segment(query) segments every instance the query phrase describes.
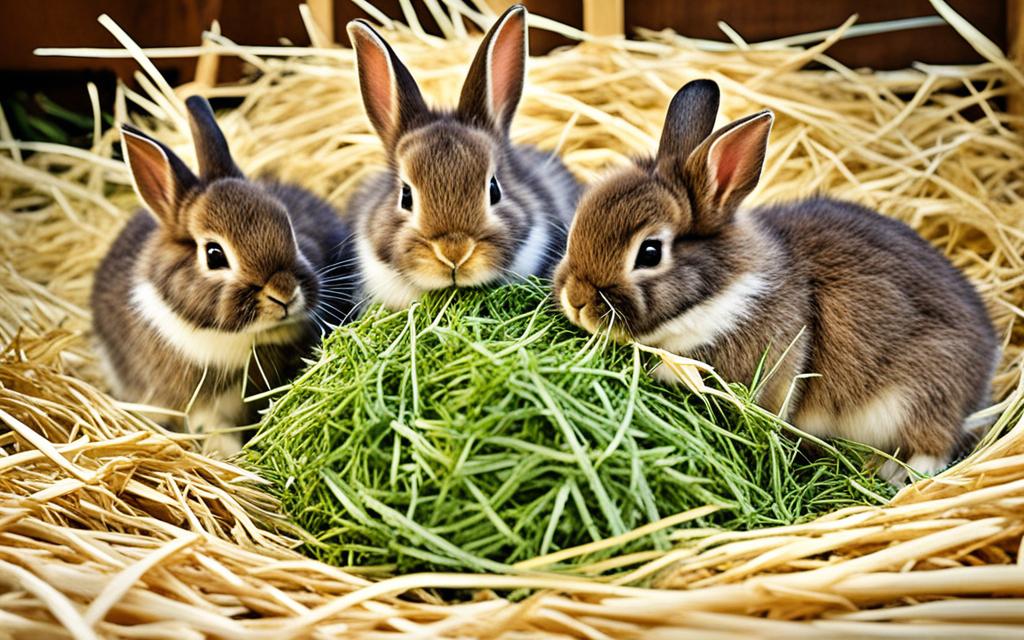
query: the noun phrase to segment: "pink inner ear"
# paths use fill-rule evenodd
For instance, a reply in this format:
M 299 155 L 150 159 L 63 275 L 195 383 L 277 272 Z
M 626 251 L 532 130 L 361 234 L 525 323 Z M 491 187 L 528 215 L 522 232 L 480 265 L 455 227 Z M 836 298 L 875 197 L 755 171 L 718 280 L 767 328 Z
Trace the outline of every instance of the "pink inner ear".
M 361 41 L 360 46 L 357 51 L 360 64 L 360 79 L 364 84 L 368 110 L 372 115 L 373 119 L 386 126 L 390 126 L 393 118 L 392 82 L 391 71 L 387 56 L 387 52 L 369 37 L 362 34 L 357 36 Z
M 501 117 L 509 101 L 516 99 L 523 73 L 523 62 L 525 56 L 523 27 L 521 14 L 511 15 L 496 36 L 491 47 L 490 76 L 491 108 L 495 117 Z
M 756 121 L 741 126 L 727 133 L 713 146 L 709 161 L 712 168 L 716 186 L 715 195 L 716 201 L 721 202 L 736 188 L 742 185 L 738 184 L 749 178 L 762 160 L 760 146 L 767 121 Z
M 129 163 L 137 188 L 146 205 L 159 215 L 165 213 L 173 200 L 170 170 L 169 164 L 162 151 L 154 144 L 126 134 L 124 140 L 128 149 Z
M 716 199 L 720 200 L 732 189 L 734 180 L 742 157 L 742 150 L 721 144 L 716 146 L 712 158 L 712 162 L 715 167 L 716 193 Z

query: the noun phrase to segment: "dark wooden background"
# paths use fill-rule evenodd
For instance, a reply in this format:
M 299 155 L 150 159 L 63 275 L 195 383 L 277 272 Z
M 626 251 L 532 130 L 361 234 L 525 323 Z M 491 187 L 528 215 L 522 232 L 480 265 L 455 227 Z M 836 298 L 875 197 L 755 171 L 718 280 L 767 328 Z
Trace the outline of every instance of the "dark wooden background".
M 129 81 L 136 68 L 134 61 L 37 57 L 31 52 L 38 47 L 117 47 L 114 38 L 95 21 L 100 12 L 109 14 L 143 47 L 199 45 L 201 32 L 218 18 L 225 36 L 244 44 L 276 44 L 286 39 L 296 44 L 309 43 L 294 0 L 0 0 L 0 101 L 41 92 L 73 108 L 88 109 L 84 85 L 90 79 L 98 84 L 105 98 L 112 92 L 116 76 Z M 856 12 L 862 23 L 935 14 L 928 0 L 724 0 L 648 1 L 626 0 L 624 9 L 627 34 L 637 27 L 670 28 L 688 36 L 725 40 L 716 23 L 723 20 L 751 42 L 835 27 Z M 943 26 L 853 39 L 836 44 L 831 53 L 849 66 L 885 69 L 905 67 L 916 60 L 939 64 L 970 63 L 981 59 L 950 27 Z M 950 0 L 953 7 L 1002 48 L 1007 44 L 1007 3 L 1021 0 Z M 575 26 L 582 26 L 582 0 L 527 0 L 530 10 Z M 195 59 L 163 59 L 156 62 L 172 84 L 192 79 Z M 365 14 L 348 0 L 336 0 L 334 7 L 335 33 L 344 38 L 344 23 Z M 535 32 L 531 37 L 535 54 L 565 43 L 549 32 Z M 223 59 L 220 70 L 220 81 L 237 80 L 243 68 L 237 60 Z M 401 16 L 398 0 L 374 0 L 375 5 L 393 17 Z M 425 27 L 434 26 L 427 9 L 414 0 Z

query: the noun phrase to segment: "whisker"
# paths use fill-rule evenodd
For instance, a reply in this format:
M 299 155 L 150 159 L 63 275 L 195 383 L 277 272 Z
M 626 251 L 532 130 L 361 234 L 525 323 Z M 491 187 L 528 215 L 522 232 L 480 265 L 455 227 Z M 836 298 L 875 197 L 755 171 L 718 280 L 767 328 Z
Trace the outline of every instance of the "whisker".
M 631 335 L 632 337 L 633 333 L 628 321 L 623 314 L 619 313 L 608 299 L 603 291 L 598 291 L 599 295 L 607 306 L 612 316 L 610 326 L 613 326 L 617 316 L 621 325 L 625 328 L 627 334 Z
M 330 324 L 327 326 L 337 326 L 344 323 L 345 319 L 340 312 L 331 307 L 321 305 L 318 309 L 328 317 L 323 318 Z M 332 317 L 338 324 L 331 325 L 330 323 Z
M 357 261 L 350 262 L 346 261 L 344 262 L 337 262 L 328 264 L 315 271 L 316 275 L 321 276 L 334 273 L 344 269 L 353 269 L 358 266 Z
M 314 321 L 315 324 L 320 331 L 320 339 L 323 340 L 330 331 L 330 327 L 326 323 L 319 315 L 318 311 L 315 308 L 311 313 L 311 317 Z
M 361 276 L 352 274 L 354 275 L 328 277 L 320 279 L 320 284 L 344 284 L 356 282 L 361 279 Z
M 361 300 L 353 305 L 351 309 L 345 316 L 343 319 L 343 323 L 348 321 L 350 317 L 358 317 L 358 313 L 361 307 L 362 307 L 368 303 L 372 303 L 374 297 L 368 295 Z

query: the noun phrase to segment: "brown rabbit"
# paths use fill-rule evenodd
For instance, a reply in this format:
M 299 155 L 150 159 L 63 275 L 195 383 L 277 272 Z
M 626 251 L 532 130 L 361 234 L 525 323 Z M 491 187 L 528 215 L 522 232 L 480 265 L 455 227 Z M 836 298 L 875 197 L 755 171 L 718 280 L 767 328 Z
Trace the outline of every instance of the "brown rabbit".
M 388 168 L 367 181 L 349 203 L 349 219 L 354 220 L 365 295 L 392 308 L 404 308 L 425 291 L 453 286 L 474 286 L 532 275 L 548 275 L 561 245 L 580 190 L 576 181 L 556 156 L 509 142 L 509 128 L 522 93 L 527 48 L 526 9 L 517 4 L 506 11 L 486 35 L 469 70 L 457 108 L 452 113 L 428 108 L 414 79 L 393 50 L 369 24 L 358 19 L 347 26 L 356 53 L 360 86 L 368 118 L 384 143 Z
M 567 254 L 555 273 L 555 294 L 570 320 L 592 332 L 611 323 L 613 334 L 708 362 L 729 380 L 751 383 L 763 355 L 768 354 L 767 369 L 778 369 L 758 387 L 758 400 L 765 407 L 784 414 L 799 428 L 817 436 L 846 438 L 896 453 L 916 469 L 931 473 L 943 468 L 966 440 L 965 418 L 986 405 L 998 348 L 993 328 L 978 293 L 941 254 L 904 224 L 857 205 L 821 197 L 751 210 L 737 209 L 759 180 L 774 115 L 764 110 L 712 132 L 720 99 L 717 84 L 701 79 L 685 85 L 671 101 L 657 156 L 615 173 L 583 195 L 568 238 Z M 797 381 L 798 374 L 817 374 Z
M 345 272 L 355 260 L 345 260 L 348 232 L 331 206 L 299 187 L 272 182 L 246 180 L 234 162 L 207 100 L 197 96 L 186 100 L 200 169 L 198 177 L 169 149 L 130 126 L 122 127 L 123 147 L 137 193 L 149 210 L 136 213 L 118 236 L 96 272 L 91 302 L 98 345 L 116 395 L 123 399 L 188 412 L 187 427 L 205 432 L 252 422 L 258 405 L 243 402 L 243 379 L 247 396 L 285 383 L 323 331 L 351 310 L 350 274 Z M 208 439 L 207 448 L 230 454 L 241 444 L 237 435 Z

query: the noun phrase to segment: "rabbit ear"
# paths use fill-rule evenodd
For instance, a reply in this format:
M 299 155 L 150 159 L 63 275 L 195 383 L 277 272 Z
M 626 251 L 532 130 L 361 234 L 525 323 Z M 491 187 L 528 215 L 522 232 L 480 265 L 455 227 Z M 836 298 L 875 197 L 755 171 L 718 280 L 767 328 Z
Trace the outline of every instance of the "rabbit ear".
M 741 119 L 723 128 L 699 145 L 686 161 L 685 169 L 697 208 L 693 215 L 698 233 L 712 233 L 728 223 L 741 203 L 753 190 L 759 181 L 766 154 L 767 142 L 774 118 L 772 112 L 766 110 Z
M 527 10 L 523 5 L 516 4 L 506 10 L 485 36 L 472 63 L 461 93 L 458 110 L 461 115 L 471 121 L 507 134 L 509 128 L 522 94 L 525 74 L 525 65 L 528 45 L 526 24 Z
M 411 74 L 392 49 L 368 22 L 356 19 L 348 24 L 347 31 L 356 54 L 359 83 L 365 108 L 371 123 L 387 147 L 391 145 L 414 118 L 428 110 L 419 89 Z
M 656 158 L 659 164 L 663 162 L 671 163 L 675 168 L 681 160 L 686 158 L 712 133 L 720 102 L 720 92 L 717 84 L 713 80 L 701 79 L 692 81 L 680 88 L 669 105 Z
M 242 173 L 234 162 L 225 139 L 208 101 L 202 96 L 191 96 L 185 101 L 189 116 L 191 131 L 198 161 L 200 178 L 205 181 L 228 177 L 242 177 Z
M 165 146 L 126 124 L 122 129 L 122 141 L 125 157 L 132 175 L 135 189 L 140 198 L 159 221 L 168 226 L 176 226 L 178 206 L 186 193 L 197 185 L 198 179 L 178 157 Z

